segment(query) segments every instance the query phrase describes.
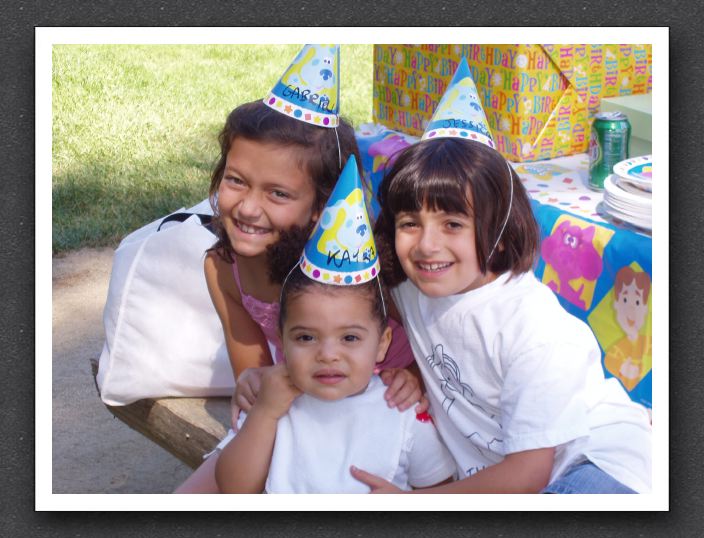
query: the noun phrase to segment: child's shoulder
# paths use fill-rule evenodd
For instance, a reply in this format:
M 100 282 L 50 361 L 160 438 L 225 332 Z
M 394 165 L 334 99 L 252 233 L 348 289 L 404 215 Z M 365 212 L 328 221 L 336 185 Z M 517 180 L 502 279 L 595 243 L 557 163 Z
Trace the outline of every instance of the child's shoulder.
M 494 302 L 494 308 L 498 309 L 505 320 L 505 329 L 514 333 L 524 335 L 529 341 L 536 342 L 542 340 L 553 343 L 560 340 L 570 341 L 575 343 L 580 342 L 590 345 L 593 338 L 592 334 L 587 324 L 567 311 L 560 303 L 554 292 L 537 278 L 531 271 L 513 279 L 508 280 L 505 287 L 506 293 L 499 301 Z
M 229 262 L 216 252 L 211 250 L 206 253 L 204 261 L 204 270 L 206 282 L 211 294 L 221 294 L 223 298 L 235 300 L 237 303 L 241 303 L 241 294 L 234 276 L 234 271 L 233 264 Z
M 207 275 L 210 272 L 218 272 L 226 269 L 228 267 L 231 272 L 231 264 L 224 259 L 219 253 L 214 250 L 207 250 L 205 256 L 204 263 L 204 267 Z
M 544 308 L 555 308 L 559 303 L 551 289 L 536 278 L 538 277 L 531 271 L 525 273 L 511 277 L 508 275 L 502 275 L 503 285 L 501 285 L 497 291 L 497 298 L 500 298 L 502 302 L 506 301 L 515 303 L 517 307 L 521 307 L 529 309 L 533 309 L 537 304 Z

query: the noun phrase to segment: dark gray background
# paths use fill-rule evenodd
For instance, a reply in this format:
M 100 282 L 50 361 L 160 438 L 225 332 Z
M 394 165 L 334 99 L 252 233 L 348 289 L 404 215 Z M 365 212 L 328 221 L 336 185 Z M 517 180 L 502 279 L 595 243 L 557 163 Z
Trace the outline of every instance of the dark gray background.
M 234 536 L 374 536 L 378 534 L 409 536 L 569 536 L 576 535 L 621 536 L 654 535 L 689 536 L 704 527 L 702 488 L 702 368 L 699 364 L 704 347 L 699 326 L 702 284 L 701 278 L 702 180 L 701 165 L 702 75 L 700 42 L 703 6 L 688 2 L 546 2 L 505 0 L 496 2 L 393 1 L 349 2 L 337 6 L 323 1 L 268 2 L 244 1 L 222 3 L 187 1 L 118 2 L 98 4 L 75 1 L 6 2 L 0 6 L 0 93 L 3 102 L 0 117 L 1 168 L 0 285 L 3 306 L 0 310 L 0 347 L 3 363 L 0 450 L 2 462 L 0 532 L 4 536 L 154 536 Z M 670 26 L 670 37 L 670 300 L 670 445 L 671 509 L 669 513 L 414 513 L 276 513 L 191 514 L 125 513 L 34 513 L 34 26 L 305 26 Z

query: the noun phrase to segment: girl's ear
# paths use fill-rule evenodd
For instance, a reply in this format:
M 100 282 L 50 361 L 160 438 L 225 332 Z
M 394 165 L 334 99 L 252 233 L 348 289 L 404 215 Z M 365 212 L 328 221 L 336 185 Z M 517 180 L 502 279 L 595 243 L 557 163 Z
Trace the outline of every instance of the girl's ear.
M 310 222 L 314 224 L 318 221 L 322 212 L 322 210 L 316 209 L 314 209 L 311 215 L 311 217 Z
M 382 362 L 385 358 L 387 352 L 392 340 L 392 329 L 387 326 L 383 332 L 381 336 L 376 359 L 376 363 Z

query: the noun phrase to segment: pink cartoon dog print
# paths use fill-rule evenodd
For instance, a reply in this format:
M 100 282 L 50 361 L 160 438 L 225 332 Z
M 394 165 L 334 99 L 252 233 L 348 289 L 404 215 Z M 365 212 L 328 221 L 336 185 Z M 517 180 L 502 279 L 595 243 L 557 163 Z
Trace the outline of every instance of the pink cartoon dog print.
M 573 288 L 569 281 L 581 278 L 590 281 L 595 281 L 602 272 L 603 263 L 601 257 L 594 247 L 593 242 L 595 231 L 595 226 L 589 226 L 584 229 L 565 219 L 542 244 L 541 251 L 542 258 L 556 271 L 559 282 L 551 281 L 547 284 L 552 290 L 573 304 L 582 309 L 586 309 L 585 301 L 581 297 L 584 287 L 584 283 L 577 289 Z

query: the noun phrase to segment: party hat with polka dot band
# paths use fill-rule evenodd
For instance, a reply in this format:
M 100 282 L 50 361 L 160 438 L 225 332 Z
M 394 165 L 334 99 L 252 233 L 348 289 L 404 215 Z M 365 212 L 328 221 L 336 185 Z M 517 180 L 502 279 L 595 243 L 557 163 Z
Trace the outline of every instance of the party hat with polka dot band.
M 355 285 L 370 281 L 378 275 L 380 266 L 364 197 L 364 192 L 355 157 L 350 157 L 347 162 L 329 199 L 305 247 L 300 262 L 300 266 L 304 274 L 319 282 L 335 285 Z
M 435 138 L 452 137 L 474 140 L 495 149 L 494 143 L 475 83 L 472 78 L 466 59 L 462 58 L 452 80 L 437 107 L 421 139 L 422 140 Z
M 332 128 L 337 127 L 339 122 L 339 80 L 340 50 L 338 44 L 306 44 L 265 99 L 264 103 L 273 109 L 299 120 L 315 125 Z

